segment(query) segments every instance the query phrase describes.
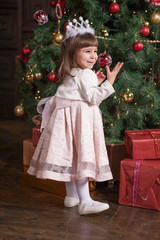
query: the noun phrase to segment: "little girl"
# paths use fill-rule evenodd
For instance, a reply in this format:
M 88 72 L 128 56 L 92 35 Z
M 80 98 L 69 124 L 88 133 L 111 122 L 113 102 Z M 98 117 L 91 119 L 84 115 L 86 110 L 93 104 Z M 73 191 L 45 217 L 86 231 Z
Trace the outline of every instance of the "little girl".
M 108 66 L 106 68 L 108 80 L 104 81 L 105 76 L 100 70 L 96 73 L 91 70 L 97 60 L 97 53 L 98 41 L 94 35 L 94 31 L 90 26 L 87 21 L 84 22 L 82 16 L 79 23 L 75 18 L 67 27 L 66 36 L 61 45 L 61 50 L 59 60 L 55 72 L 56 75 L 55 80 L 58 85 L 57 93 L 52 97 L 40 100 L 37 109 L 42 115 L 42 127 L 44 129 L 38 144 L 29 168 L 28 174 L 35 175 L 39 178 L 56 180 L 65 182 L 66 190 L 66 196 L 64 202 L 65 207 L 73 207 L 78 205 L 78 210 L 80 215 L 95 213 L 103 211 L 109 208 L 108 204 L 92 200 L 90 196 L 88 180 L 93 180 L 101 182 L 112 179 L 112 174 L 110 168 L 105 143 L 101 113 L 98 105 L 114 92 L 113 84 L 117 75 L 123 64 L 119 62 L 111 72 Z M 45 107 L 43 111 L 41 105 L 45 103 Z

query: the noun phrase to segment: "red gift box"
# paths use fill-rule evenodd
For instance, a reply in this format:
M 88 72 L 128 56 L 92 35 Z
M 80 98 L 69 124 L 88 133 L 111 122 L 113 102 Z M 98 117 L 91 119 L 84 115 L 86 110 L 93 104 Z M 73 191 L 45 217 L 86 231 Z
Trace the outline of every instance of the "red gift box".
M 41 135 L 40 126 L 40 125 L 36 126 L 32 129 L 32 138 L 33 146 L 37 146 L 39 140 Z
M 136 207 L 140 207 L 148 209 L 160 210 L 160 161 L 155 160 L 139 161 L 131 161 L 131 159 L 123 159 L 125 160 L 121 161 L 120 176 L 119 199 L 119 203 L 123 205 L 131 206 Z
M 142 160 L 147 159 L 160 159 L 160 129 L 148 129 L 146 130 L 126 130 L 125 133 L 125 144 L 127 151 L 129 155 L 133 160 L 137 160 L 142 159 Z

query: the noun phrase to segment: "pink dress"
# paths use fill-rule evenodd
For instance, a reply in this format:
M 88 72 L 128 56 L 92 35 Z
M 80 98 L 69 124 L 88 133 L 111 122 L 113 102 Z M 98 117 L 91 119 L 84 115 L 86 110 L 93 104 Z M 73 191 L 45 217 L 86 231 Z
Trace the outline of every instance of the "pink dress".
M 42 124 L 45 126 L 42 134 L 32 159 L 31 164 L 28 170 L 28 174 L 34 175 L 38 178 L 49 179 L 66 182 L 80 180 L 87 177 L 91 180 L 95 180 L 100 182 L 112 179 L 112 174 L 109 165 L 104 136 L 102 118 L 98 105 L 89 103 L 89 102 L 81 100 L 66 99 L 56 96 L 44 100 L 47 101 L 42 115 L 43 119 Z

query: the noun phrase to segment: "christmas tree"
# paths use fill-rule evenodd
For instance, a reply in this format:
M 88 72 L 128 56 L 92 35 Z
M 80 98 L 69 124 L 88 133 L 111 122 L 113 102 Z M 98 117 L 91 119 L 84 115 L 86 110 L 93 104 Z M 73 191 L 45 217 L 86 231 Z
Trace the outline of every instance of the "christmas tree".
M 114 84 L 115 94 L 113 94 L 100 105 L 103 116 L 105 136 L 107 141 L 112 141 L 116 142 L 124 139 L 124 131 L 127 129 L 142 129 L 159 128 L 160 118 L 160 53 L 159 49 L 160 45 L 160 1 L 155 1 L 125 0 L 121 1 L 91 0 L 80 0 L 76 1 L 72 0 L 58 0 L 58 2 L 51 1 L 52 14 L 50 15 L 41 10 L 36 12 L 33 19 L 37 22 L 37 26 L 34 30 L 34 39 L 28 40 L 22 51 L 22 55 L 16 57 L 18 82 L 18 88 L 21 97 L 18 110 L 14 109 L 18 116 L 24 111 L 27 118 L 31 120 L 33 116 L 37 115 L 36 106 L 39 100 L 45 97 L 53 96 L 56 91 L 57 87 L 54 81 L 54 71 L 58 57 L 60 44 L 64 37 L 66 25 L 75 18 L 82 16 L 90 22 L 91 26 L 95 29 L 99 44 L 98 55 L 99 53 L 99 64 L 96 64 L 95 70 L 109 63 L 108 58 L 112 57 L 112 63 L 110 67 L 112 69 L 118 61 L 125 63 Z

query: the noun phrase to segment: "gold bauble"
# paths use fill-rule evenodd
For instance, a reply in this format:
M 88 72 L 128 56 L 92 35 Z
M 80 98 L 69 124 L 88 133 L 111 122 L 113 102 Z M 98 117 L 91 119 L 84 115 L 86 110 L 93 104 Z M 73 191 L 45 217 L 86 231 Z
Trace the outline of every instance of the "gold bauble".
M 29 82 L 33 82 L 34 78 L 34 74 L 31 72 L 27 72 L 25 76 L 26 81 Z
M 160 23 L 160 14 L 156 12 L 151 14 L 150 19 L 153 24 L 156 24 Z
M 24 115 L 24 108 L 22 104 L 18 105 L 14 108 L 14 114 L 18 117 L 20 117 Z
M 104 37 L 105 37 L 109 35 L 107 30 L 105 29 L 103 29 L 102 32 Z
M 147 21 L 143 24 L 148 27 L 149 25 L 149 21 L 148 23 Z
M 126 102 L 130 102 L 134 99 L 134 95 L 128 88 L 125 93 L 123 94 L 123 98 Z
M 57 33 L 53 35 L 53 38 L 56 43 L 60 44 L 64 37 L 64 35 L 60 33 Z
M 36 73 L 35 74 L 35 79 L 37 80 L 41 80 L 42 78 L 42 73 L 40 72 Z

